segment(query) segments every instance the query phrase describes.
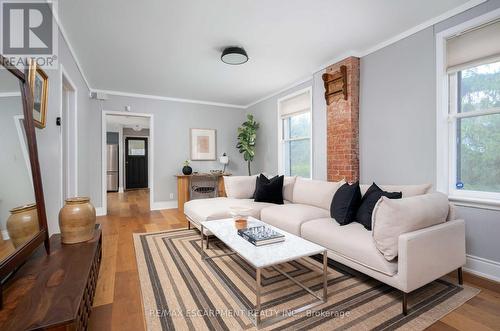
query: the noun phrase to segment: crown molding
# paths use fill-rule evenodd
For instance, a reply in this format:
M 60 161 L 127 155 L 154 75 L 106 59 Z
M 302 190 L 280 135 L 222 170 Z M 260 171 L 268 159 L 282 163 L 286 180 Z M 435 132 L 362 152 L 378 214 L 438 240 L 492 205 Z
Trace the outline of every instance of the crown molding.
M 359 58 L 375 52 L 410 36 L 425 29 L 474 7 L 489 0 L 469 0 L 469 1 L 444 13 L 426 21 L 403 32 L 386 40 L 372 46 L 368 48 L 363 51 L 359 52 Z
M 244 106 L 245 110 L 246 109 L 253 106 L 254 105 L 259 103 L 284 92 L 297 86 L 312 80 L 313 79 L 312 75 L 305 78 L 295 82 L 292 84 L 288 86 L 270 94 Z
M 99 89 L 94 89 L 90 92 L 98 92 L 107 94 L 111 95 L 138 98 L 148 99 L 155 100 L 169 101 L 185 103 L 189 103 L 206 105 L 224 107 L 229 108 L 246 109 L 246 106 L 242 105 L 231 104 L 214 102 L 209 101 L 190 99 L 162 96 L 132 93 L 120 91 L 105 90 Z
M 313 75 L 324 70 L 331 65 L 350 57 L 362 57 L 362 56 L 359 52 L 351 50 L 352 51 L 345 52 L 339 55 L 324 63 L 312 72 L 312 76 Z

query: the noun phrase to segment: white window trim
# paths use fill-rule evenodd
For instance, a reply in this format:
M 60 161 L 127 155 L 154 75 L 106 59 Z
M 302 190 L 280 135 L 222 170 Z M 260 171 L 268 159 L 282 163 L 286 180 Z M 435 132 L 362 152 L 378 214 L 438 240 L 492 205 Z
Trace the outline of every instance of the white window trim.
M 456 34 L 474 27 L 479 26 L 493 20 L 500 18 L 500 9 L 497 9 L 436 34 L 436 84 L 437 88 L 436 135 L 436 176 L 437 190 L 444 193 L 448 194 L 450 200 L 454 202 L 458 205 L 488 209 L 500 210 L 500 193 L 456 190 L 451 184 L 455 181 L 456 170 L 453 166 L 453 161 L 456 154 L 456 144 L 450 132 L 454 132 L 455 124 L 457 118 L 469 117 L 471 115 L 463 114 L 449 113 L 449 86 L 448 73 L 446 67 L 446 39 Z M 497 113 L 496 109 L 483 111 L 474 113 L 474 115 L 483 115 Z
M 278 143 L 278 174 L 284 174 L 283 153 L 283 144 L 284 140 L 282 139 L 283 135 L 282 119 L 289 116 L 281 117 L 280 112 L 282 102 L 286 100 L 307 92 L 309 92 L 310 102 L 309 100 L 310 108 L 309 106 L 310 118 L 310 175 L 309 179 L 313 179 L 313 128 L 312 89 L 312 85 L 303 89 L 298 90 L 283 97 L 277 99 L 277 129 L 278 137 L 277 135 Z M 301 140 L 306 138 L 295 138 L 290 140 Z M 295 115 L 299 113 L 293 114 Z

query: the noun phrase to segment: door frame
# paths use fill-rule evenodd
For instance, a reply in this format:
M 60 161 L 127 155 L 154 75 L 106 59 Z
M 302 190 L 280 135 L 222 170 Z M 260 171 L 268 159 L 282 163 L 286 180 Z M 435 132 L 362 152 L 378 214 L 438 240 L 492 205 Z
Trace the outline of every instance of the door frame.
M 149 189 L 150 211 L 153 206 L 154 198 L 154 144 L 154 118 L 153 114 L 129 112 L 105 110 L 103 110 L 101 120 L 101 206 L 103 207 L 97 209 L 97 215 L 102 216 L 107 215 L 107 202 L 106 177 L 107 162 L 106 155 L 106 134 L 107 130 L 106 125 L 106 118 L 108 115 L 119 116 L 127 116 L 144 117 L 149 118 L 148 157 L 148 185 Z
M 124 171 L 123 176 L 124 174 L 123 180 L 124 190 L 127 190 L 127 180 L 126 182 L 127 174 L 127 168 L 126 161 L 128 156 L 127 143 L 127 139 L 142 139 L 146 141 L 146 153 L 148 165 L 147 173 L 148 179 L 148 184 L 149 182 L 149 155 L 150 151 L 149 140 L 149 136 L 136 136 L 124 135 L 123 137 L 124 161 Z
M 78 196 L 78 90 L 74 82 L 62 64 L 60 64 L 60 102 L 59 117 L 63 120 L 61 125 L 59 128 L 60 164 L 60 178 L 61 184 L 60 201 L 60 205 L 64 206 L 64 198 L 65 186 L 69 196 Z M 63 116 L 64 91 L 65 88 L 71 91 L 67 110 L 66 117 Z M 67 125 L 66 128 L 69 140 L 66 150 L 64 149 L 63 138 L 63 125 Z M 64 157 L 66 153 L 68 157 L 68 168 L 64 173 Z M 72 148 L 74 152 L 70 152 Z M 64 175 L 66 172 L 66 179 Z

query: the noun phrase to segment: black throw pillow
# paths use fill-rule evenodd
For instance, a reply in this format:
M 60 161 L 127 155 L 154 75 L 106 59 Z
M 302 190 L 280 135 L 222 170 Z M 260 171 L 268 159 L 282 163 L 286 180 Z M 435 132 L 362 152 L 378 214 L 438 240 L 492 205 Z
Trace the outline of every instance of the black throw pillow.
M 383 196 L 387 197 L 391 199 L 398 199 L 402 198 L 402 192 L 390 192 L 384 191 L 380 188 L 374 183 L 368 188 L 368 189 L 361 200 L 361 203 L 357 211 L 356 216 L 356 222 L 360 223 L 368 230 L 372 231 L 372 214 L 375 206 L 379 199 Z
M 340 225 L 346 225 L 354 221 L 357 209 L 358 209 L 361 198 L 361 194 L 359 184 L 359 182 L 350 185 L 346 183 L 339 188 L 334 195 L 331 205 L 330 211 L 331 217 L 335 219 Z
M 284 176 L 276 176 L 270 179 L 268 179 L 265 175 L 261 174 L 257 177 L 256 184 L 256 189 L 254 195 L 254 202 L 265 202 L 277 204 L 284 204 L 283 197 L 283 190 Z
M 254 192 L 252 196 L 251 195 L 251 199 L 255 199 L 255 197 L 257 189 L 259 182 L 259 180 L 260 176 L 256 176 L 256 183 Z

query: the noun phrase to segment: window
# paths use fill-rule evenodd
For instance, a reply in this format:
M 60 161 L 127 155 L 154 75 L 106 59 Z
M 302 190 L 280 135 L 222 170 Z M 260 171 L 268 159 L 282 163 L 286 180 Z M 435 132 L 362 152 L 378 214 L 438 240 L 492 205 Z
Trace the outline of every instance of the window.
M 467 191 L 500 193 L 500 62 L 480 65 L 449 74 L 449 105 L 450 139 L 455 142 L 455 147 L 452 151 L 452 172 L 453 178 L 450 182 L 450 191 Z
M 312 178 L 311 135 L 311 125 L 312 121 L 311 116 L 311 88 L 307 88 L 278 100 L 278 109 L 279 119 L 278 123 L 279 143 L 279 172 L 289 176 L 299 176 L 307 178 Z
M 130 139 L 129 141 L 128 139 L 128 155 L 131 156 L 145 156 L 145 140 L 134 140 Z
M 438 114 L 438 156 L 438 190 L 447 191 L 453 201 L 482 204 L 492 206 L 500 206 L 500 44 L 491 41 L 499 38 L 500 22 L 495 21 L 478 27 L 470 27 L 466 30 L 456 31 L 450 36 L 445 36 L 444 50 L 442 59 L 444 76 L 438 78 L 442 85 L 438 85 L 438 95 L 441 110 Z M 438 60 L 440 52 L 438 35 Z M 438 61 L 438 76 L 440 69 Z

